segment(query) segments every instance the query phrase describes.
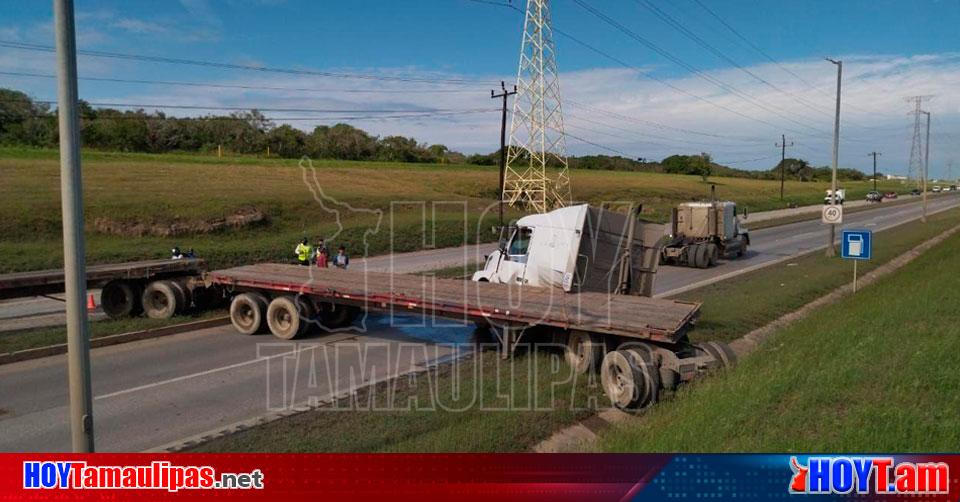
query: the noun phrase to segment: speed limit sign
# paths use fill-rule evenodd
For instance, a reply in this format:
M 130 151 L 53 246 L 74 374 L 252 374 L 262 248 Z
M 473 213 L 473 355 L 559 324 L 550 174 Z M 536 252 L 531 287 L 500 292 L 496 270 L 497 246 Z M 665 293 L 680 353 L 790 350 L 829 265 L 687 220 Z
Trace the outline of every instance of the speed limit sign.
M 842 206 L 838 205 L 824 205 L 822 212 L 822 224 L 838 224 L 842 223 L 843 215 Z

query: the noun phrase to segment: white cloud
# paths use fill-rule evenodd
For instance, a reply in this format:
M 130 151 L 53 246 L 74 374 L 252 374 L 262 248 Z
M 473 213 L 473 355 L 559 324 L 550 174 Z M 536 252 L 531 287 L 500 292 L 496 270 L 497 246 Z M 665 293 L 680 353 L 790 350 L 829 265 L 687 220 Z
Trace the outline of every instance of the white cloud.
M 110 24 L 111 27 L 117 28 L 131 33 L 140 34 L 159 34 L 167 32 L 167 29 L 162 25 L 155 23 L 132 18 L 122 18 Z

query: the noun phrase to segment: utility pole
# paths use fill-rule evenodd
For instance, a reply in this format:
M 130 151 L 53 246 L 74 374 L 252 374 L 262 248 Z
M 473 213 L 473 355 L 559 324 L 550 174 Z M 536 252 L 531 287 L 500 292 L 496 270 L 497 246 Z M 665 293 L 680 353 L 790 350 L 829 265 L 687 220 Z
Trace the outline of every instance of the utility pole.
M 922 193 L 922 216 L 921 221 L 926 224 L 927 218 L 927 185 L 929 161 L 930 123 L 931 125 L 931 113 L 927 111 L 920 111 L 927 116 L 926 125 L 926 138 L 924 159 L 923 168 Z
M 785 148 L 788 146 L 793 146 L 793 142 L 787 144 L 785 139 L 785 135 L 782 134 L 781 143 L 775 145 L 781 147 L 782 152 L 782 156 L 780 174 L 781 181 L 780 188 L 780 200 L 783 201 L 784 197 L 785 168 Z
M 494 90 L 491 90 L 491 99 L 502 98 L 502 115 L 500 141 L 499 170 L 499 184 L 498 195 L 499 217 L 499 226 L 504 227 L 503 214 L 503 198 L 506 156 L 506 129 L 507 107 L 508 97 L 517 94 L 517 89 L 515 85 L 512 91 L 507 91 L 505 87 L 505 82 L 501 81 L 501 86 L 502 92 L 496 95 Z
M 60 146 L 62 216 L 67 333 L 70 418 L 73 451 L 81 453 L 94 451 L 93 423 L 89 347 L 89 327 L 84 299 L 86 291 L 85 253 L 81 163 L 80 152 L 75 33 L 73 0 L 54 0 L 54 9 L 56 40 L 56 55 L 58 71 L 58 106 Z
M 873 157 L 873 188 L 875 192 L 877 189 L 877 156 L 882 156 L 882 153 L 874 151 L 866 155 Z
M 832 189 L 830 201 L 830 205 L 836 205 L 837 187 L 837 177 L 839 146 L 840 116 L 841 95 L 842 61 L 834 60 L 827 58 L 826 59 L 837 66 L 837 81 L 835 121 L 833 147 L 832 162 L 832 180 L 831 187 Z M 836 224 L 830 224 L 829 238 L 828 245 L 826 249 L 826 257 L 832 257 L 836 255 L 834 244 L 836 236 Z

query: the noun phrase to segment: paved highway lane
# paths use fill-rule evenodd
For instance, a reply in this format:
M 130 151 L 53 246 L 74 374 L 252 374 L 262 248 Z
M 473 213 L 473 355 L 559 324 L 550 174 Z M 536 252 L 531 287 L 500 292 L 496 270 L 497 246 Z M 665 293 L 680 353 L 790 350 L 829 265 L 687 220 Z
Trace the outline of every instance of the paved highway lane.
M 329 400 L 363 384 L 378 381 L 455 356 L 456 350 L 469 350 L 474 330 L 473 325 L 441 328 L 399 328 L 390 324 L 386 316 L 370 316 L 367 334 L 338 333 L 315 336 L 294 343 L 281 341 L 269 335 L 241 336 L 228 326 L 92 350 L 92 366 L 96 447 L 98 451 L 137 451 L 155 448 L 204 432 L 225 427 L 275 411 Z M 0 366 L 0 451 L 69 451 L 70 445 L 68 422 L 66 356 L 58 356 Z M 458 341 L 465 345 L 431 344 L 410 336 L 435 329 L 444 332 L 431 337 Z M 417 324 L 417 319 L 403 318 L 404 323 Z
M 751 242 L 747 256 L 741 259 L 721 260 L 716 267 L 705 269 L 665 266 L 660 268 L 655 286 L 656 296 L 668 296 L 751 269 L 769 265 L 785 258 L 825 247 L 830 228 L 817 219 L 768 228 L 750 232 Z M 922 217 L 922 207 L 918 204 L 910 203 L 887 206 L 880 206 L 875 209 L 845 214 L 843 228 L 865 228 L 878 232 Z M 952 194 L 931 199 L 928 203 L 928 214 L 960 206 L 960 196 Z M 837 241 L 841 237 L 837 231 Z M 749 229 L 749 217 L 746 224 Z
M 99 451 L 132 451 L 154 448 L 270 413 L 269 396 L 283 395 L 283 375 L 290 370 L 277 362 L 298 360 L 291 353 L 309 346 L 323 346 L 335 356 L 316 359 L 317 348 L 295 352 L 302 361 L 305 356 L 318 380 L 285 401 L 299 405 L 351 387 L 351 368 L 357 375 L 360 368 L 381 367 L 380 374 L 396 374 L 431 359 L 449 357 L 450 347 L 432 345 L 437 342 L 471 342 L 474 332 L 472 326 L 429 328 L 392 326 L 386 316 L 371 316 L 368 334 L 338 334 L 312 337 L 300 345 L 281 342 L 268 335 L 248 337 L 236 334 L 229 326 L 92 350 L 96 439 Z M 65 355 L 0 366 L 0 451 L 69 450 Z M 724 261 L 717 267 L 704 270 L 664 266 L 658 276 L 658 293 L 667 294 L 692 283 L 724 276 L 823 246 L 827 230 L 816 220 L 755 231 L 749 256 L 741 260 Z M 882 230 L 920 217 L 918 204 L 883 207 L 846 215 L 847 225 Z M 406 267 L 424 267 L 442 260 L 463 260 L 464 248 L 416 253 L 418 258 L 409 262 L 397 260 Z M 960 196 L 944 196 L 930 201 L 930 212 L 960 205 Z M 400 356 L 404 347 L 437 347 L 436 352 Z M 369 267 L 390 267 L 388 258 L 370 258 Z M 482 255 L 482 249 L 472 245 L 465 256 Z M 404 322 L 414 325 L 420 321 L 408 317 Z M 258 354 L 258 344 L 271 352 Z

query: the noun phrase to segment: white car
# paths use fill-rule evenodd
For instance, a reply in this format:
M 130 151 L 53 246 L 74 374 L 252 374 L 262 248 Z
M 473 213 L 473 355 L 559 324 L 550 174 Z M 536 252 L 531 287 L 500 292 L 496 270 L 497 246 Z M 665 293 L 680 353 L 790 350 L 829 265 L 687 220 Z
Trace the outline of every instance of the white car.
M 942 188 L 941 187 L 937 185 L 938 186 L 933 186 L 931 190 L 933 193 L 937 193 L 941 192 Z

